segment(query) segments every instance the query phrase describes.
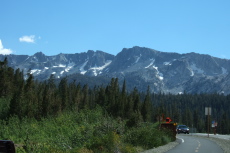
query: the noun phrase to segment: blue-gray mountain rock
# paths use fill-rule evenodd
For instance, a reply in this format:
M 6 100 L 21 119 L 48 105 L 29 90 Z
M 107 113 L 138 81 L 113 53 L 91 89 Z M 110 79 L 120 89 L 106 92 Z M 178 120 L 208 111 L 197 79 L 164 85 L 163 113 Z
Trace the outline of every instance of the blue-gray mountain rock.
M 28 72 L 33 74 L 36 79 L 41 80 L 45 80 L 49 78 L 52 73 L 57 78 L 68 76 L 73 80 L 80 78 L 84 80 L 83 82 L 96 85 L 103 84 L 108 84 L 108 78 L 117 77 L 121 82 L 125 79 L 126 81 L 127 89 L 132 90 L 135 86 L 141 91 L 145 91 L 149 85 L 151 90 L 151 91 L 156 93 L 161 92 L 166 93 L 179 94 L 184 92 L 191 93 L 218 93 L 229 94 L 230 82 L 230 60 L 213 57 L 213 56 L 194 53 L 183 54 L 162 52 L 153 49 L 136 46 L 132 48 L 125 48 L 115 56 L 101 51 L 91 51 L 73 54 L 60 54 L 52 56 L 47 56 L 40 52 L 37 53 L 32 56 L 24 55 L 7 55 L 8 61 L 8 65 L 15 69 L 20 68 L 25 74 Z M 5 56 L 0 54 L 0 60 L 4 60 Z

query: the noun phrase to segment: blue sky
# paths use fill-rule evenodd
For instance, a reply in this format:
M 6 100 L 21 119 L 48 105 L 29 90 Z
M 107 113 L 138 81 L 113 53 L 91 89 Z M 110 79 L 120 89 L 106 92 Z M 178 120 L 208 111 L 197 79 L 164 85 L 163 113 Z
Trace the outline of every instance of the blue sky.
M 165 52 L 187 53 L 192 52 L 209 55 L 222 58 L 230 59 L 230 0 L 192 0 L 188 1 L 184 0 L 106 0 L 39 0 L 35 1 L 29 0 L 1 0 L 0 11 L 0 54 L 32 55 L 40 51 L 47 55 L 56 55 L 60 53 L 76 53 L 85 52 L 89 50 L 100 50 L 115 55 L 120 52 L 123 48 L 129 48 L 137 46 L 150 48 Z

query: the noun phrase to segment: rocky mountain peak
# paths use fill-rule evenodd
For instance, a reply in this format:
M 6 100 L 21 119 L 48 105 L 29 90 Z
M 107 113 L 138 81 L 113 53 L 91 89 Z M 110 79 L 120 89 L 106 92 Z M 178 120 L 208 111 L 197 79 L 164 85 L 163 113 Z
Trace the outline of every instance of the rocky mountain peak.
M 34 57 L 32 58 L 38 61 L 39 62 L 46 62 L 47 60 L 46 55 L 41 52 L 39 52 L 35 53 L 32 57 Z
M 230 84 L 228 84 L 230 68 L 230 60 L 216 58 L 209 55 L 206 55 L 194 53 L 183 54 L 162 52 L 152 49 L 143 47 L 134 46 L 133 48 L 125 48 L 115 56 L 102 51 L 94 51 L 90 50 L 82 53 L 68 54 L 60 54 L 52 56 L 47 56 L 40 52 L 36 53 L 32 56 L 24 55 L 8 55 L 8 63 L 15 69 L 19 68 L 25 72 L 30 69 L 35 78 L 42 80 L 48 79 L 52 73 L 57 78 L 68 76 L 85 75 L 81 78 L 93 77 L 108 78 L 116 77 L 122 81 L 125 79 L 128 87 L 127 88 L 131 90 L 136 87 L 140 90 L 146 90 L 149 85 L 153 93 L 154 92 L 161 92 L 177 94 L 185 91 L 189 93 L 210 92 L 229 93 Z M 4 56 L 0 55 L 0 60 L 4 60 Z M 107 82 L 102 81 L 101 84 L 105 84 Z

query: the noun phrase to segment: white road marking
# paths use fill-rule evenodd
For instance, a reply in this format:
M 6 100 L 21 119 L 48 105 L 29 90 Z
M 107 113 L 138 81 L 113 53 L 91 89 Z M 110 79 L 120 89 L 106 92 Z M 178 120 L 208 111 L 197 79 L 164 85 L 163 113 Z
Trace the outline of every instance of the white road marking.
M 184 139 L 176 137 L 182 141 L 182 143 L 184 143 Z
M 197 139 L 198 145 L 198 146 L 195 151 L 196 152 L 198 152 L 201 145 L 200 141 L 198 140 Z

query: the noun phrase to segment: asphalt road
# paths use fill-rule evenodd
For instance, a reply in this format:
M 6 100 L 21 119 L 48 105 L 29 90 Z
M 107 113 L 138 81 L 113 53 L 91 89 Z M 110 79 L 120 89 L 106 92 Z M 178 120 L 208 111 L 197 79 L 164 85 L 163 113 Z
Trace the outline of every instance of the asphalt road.
M 223 150 L 214 142 L 204 138 L 200 137 L 195 137 L 184 134 L 179 134 L 181 135 L 177 135 L 177 137 L 180 141 L 180 144 L 176 146 L 176 147 L 172 149 L 165 153 L 178 153 L 182 152 L 189 153 L 223 153 Z

